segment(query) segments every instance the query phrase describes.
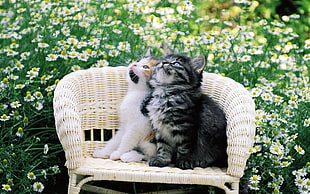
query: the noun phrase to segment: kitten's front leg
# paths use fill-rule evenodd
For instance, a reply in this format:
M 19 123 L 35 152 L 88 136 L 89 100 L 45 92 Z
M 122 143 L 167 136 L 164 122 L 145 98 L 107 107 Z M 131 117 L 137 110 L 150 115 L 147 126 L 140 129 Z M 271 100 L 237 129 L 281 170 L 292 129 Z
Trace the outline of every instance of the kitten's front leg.
M 161 139 L 157 139 L 157 155 L 150 158 L 149 162 L 149 166 L 154 166 L 161 167 L 168 166 L 171 162 L 172 160 L 173 150 L 172 146 L 167 143 L 163 140 Z
M 126 132 L 125 133 L 122 137 L 122 139 L 118 142 L 118 146 L 117 150 L 113 151 L 110 156 L 110 159 L 115 160 L 116 160 L 120 159 L 121 155 L 133 149 L 138 145 L 139 141 L 141 138 L 141 133 L 136 130 L 141 128 L 142 127 L 133 125 L 125 129 Z
M 105 147 L 101 149 L 95 150 L 93 154 L 93 157 L 99 158 L 103 158 L 105 159 L 109 158 L 111 153 L 116 150 L 119 145 L 119 141 L 120 142 L 122 137 L 124 133 L 124 130 L 121 130 L 116 133 L 116 135 L 111 139 L 110 139 Z
M 196 166 L 196 162 L 192 157 L 192 146 L 190 142 L 183 142 L 183 143 L 177 146 L 177 153 L 176 164 L 175 162 L 176 167 L 183 169 L 192 169 Z

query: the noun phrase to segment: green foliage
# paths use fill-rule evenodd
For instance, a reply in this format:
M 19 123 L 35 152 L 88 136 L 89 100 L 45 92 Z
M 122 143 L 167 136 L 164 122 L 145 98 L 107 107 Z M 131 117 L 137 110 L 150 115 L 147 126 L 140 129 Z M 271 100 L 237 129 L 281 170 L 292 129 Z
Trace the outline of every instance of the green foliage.
M 310 41 L 306 23 L 309 24 L 307 1 L 301 0 L 300 14 L 295 14 L 277 19 L 274 1 L 250 2 L 243 0 L 214 2 L 169 0 L 161 1 L 122 1 L 61 1 L 56 0 L 46 1 L 17 1 L 13 3 L 9 0 L 0 2 L 0 159 L 0 176 L 1 192 L 27 193 L 52 191 L 58 174 L 64 163 L 63 154 L 55 132 L 52 106 L 53 92 L 59 80 L 65 75 L 75 70 L 97 67 L 125 65 L 141 56 L 149 46 L 154 49 L 157 56 L 161 56 L 162 44 L 172 48 L 177 52 L 191 56 L 206 55 L 208 64 L 206 71 L 218 73 L 232 78 L 246 86 L 256 102 L 257 116 L 257 132 L 254 146 L 250 151 L 251 155 L 241 185 L 252 193 L 309 193 L 309 158 L 310 94 L 309 85 Z M 268 8 L 268 3 L 273 5 L 272 9 Z

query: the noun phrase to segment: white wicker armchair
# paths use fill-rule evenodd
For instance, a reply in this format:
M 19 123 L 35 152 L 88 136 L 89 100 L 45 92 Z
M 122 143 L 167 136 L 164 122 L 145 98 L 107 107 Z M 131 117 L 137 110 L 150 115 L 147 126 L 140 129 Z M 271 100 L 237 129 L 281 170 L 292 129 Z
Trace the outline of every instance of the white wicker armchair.
M 105 159 L 92 158 L 92 154 L 94 150 L 104 147 L 108 139 L 115 134 L 115 132 L 118 127 L 118 105 L 126 93 L 127 87 L 125 79 L 125 75 L 127 71 L 127 67 L 107 67 L 103 68 L 93 68 L 86 70 L 82 70 L 68 74 L 58 84 L 55 91 L 54 102 L 54 111 L 57 133 L 64 150 L 66 158 L 66 165 L 69 175 L 69 182 L 68 193 L 79 193 L 81 189 L 89 189 L 103 193 L 109 193 L 110 190 L 91 187 L 84 184 L 90 181 L 109 180 L 132 182 L 183 184 L 212 185 L 223 189 L 227 193 L 232 193 L 237 194 L 239 191 L 239 180 L 243 175 L 247 160 L 249 156 L 248 150 L 253 146 L 253 140 L 255 133 L 254 114 L 255 116 L 255 105 L 247 90 L 240 84 L 229 78 L 214 74 L 204 72 L 203 77 L 203 91 L 216 100 L 225 111 L 227 119 L 227 127 L 228 145 L 227 149 L 228 157 L 228 168 L 219 168 L 211 167 L 203 169 L 198 167 L 193 170 L 183 170 L 172 167 L 149 167 L 145 162 L 127 163 Z

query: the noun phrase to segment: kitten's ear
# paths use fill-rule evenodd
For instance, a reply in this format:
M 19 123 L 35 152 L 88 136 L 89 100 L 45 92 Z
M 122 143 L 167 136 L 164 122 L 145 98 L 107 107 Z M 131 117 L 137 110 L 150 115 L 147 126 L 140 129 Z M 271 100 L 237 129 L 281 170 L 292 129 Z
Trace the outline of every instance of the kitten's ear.
M 206 63 L 205 56 L 203 55 L 201 55 L 197 57 L 192 59 L 191 62 L 191 63 L 194 68 L 198 73 L 202 73 L 205 67 Z
M 145 57 L 149 57 L 153 56 L 152 53 L 152 49 L 150 48 L 148 48 L 147 53 L 146 51 Z

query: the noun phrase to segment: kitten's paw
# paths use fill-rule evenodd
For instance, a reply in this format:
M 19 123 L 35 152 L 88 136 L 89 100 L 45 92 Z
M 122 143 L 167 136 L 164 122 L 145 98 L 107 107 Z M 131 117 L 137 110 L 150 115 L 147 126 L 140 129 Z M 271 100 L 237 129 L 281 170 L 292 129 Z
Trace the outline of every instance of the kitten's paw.
M 187 169 L 193 169 L 195 166 L 194 161 L 193 161 L 189 159 L 177 159 L 175 164 L 176 166 L 177 167 L 184 170 Z
M 130 151 L 126 153 L 122 155 L 121 155 L 120 159 L 125 162 L 131 162 L 138 161 L 142 161 L 142 160 L 144 157 L 145 156 L 135 151 Z
M 100 150 L 95 150 L 93 154 L 93 157 L 97 158 L 101 158 L 108 159 L 110 157 L 110 153 L 103 149 L 98 149 Z
M 161 167 L 168 166 L 170 164 L 171 160 L 160 158 L 162 157 L 155 156 L 153 157 L 151 157 L 149 161 L 149 166 L 154 166 Z
M 119 160 L 122 154 L 122 153 L 118 151 L 116 151 L 112 152 L 112 154 L 110 155 L 110 159 L 115 160 Z
M 204 168 L 208 167 L 208 164 L 210 164 L 206 161 L 199 161 L 197 165 L 196 166 L 196 167 L 200 167 Z

